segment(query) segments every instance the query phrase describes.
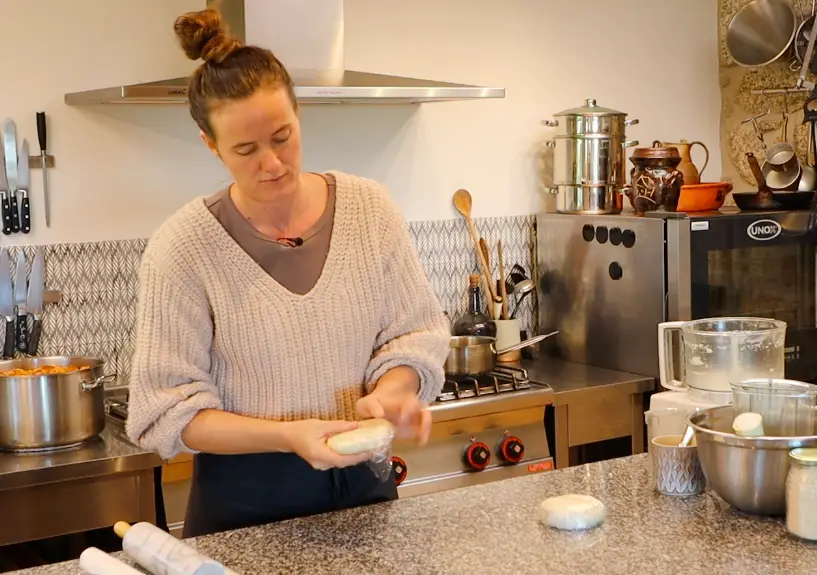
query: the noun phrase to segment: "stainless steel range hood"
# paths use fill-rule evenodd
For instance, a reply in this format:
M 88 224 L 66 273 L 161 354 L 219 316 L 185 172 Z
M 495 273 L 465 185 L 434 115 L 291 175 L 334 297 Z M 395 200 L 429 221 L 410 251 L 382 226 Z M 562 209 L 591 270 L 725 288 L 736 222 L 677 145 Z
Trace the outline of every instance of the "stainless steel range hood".
M 274 51 L 288 68 L 295 84 L 295 93 L 299 102 L 305 104 L 405 104 L 505 97 L 504 89 L 468 85 L 346 70 L 343 64 L 343 0 L 208 0 L 208 5 L 217 5 L 229 25 L 232 34 L 246 43 L 264 46 Z M 187 77 L 166 80 L 113 87 L 66 94 L 65 103 L 71 105 L 106 104 L 187 104 Z

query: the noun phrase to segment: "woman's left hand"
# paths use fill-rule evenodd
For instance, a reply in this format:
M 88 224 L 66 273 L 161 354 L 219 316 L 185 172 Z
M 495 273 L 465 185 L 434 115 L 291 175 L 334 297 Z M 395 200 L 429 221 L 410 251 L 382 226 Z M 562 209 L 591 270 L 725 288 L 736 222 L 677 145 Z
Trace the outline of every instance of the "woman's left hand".
M 416 393 L 409 391 L 376 387 L 373 392 L 357 401 L 356 412 L 363 418 L 383 418 L 388 420 L 395 426 L 397 438 L 408 439 L 416 439 L 420 446 L 427 444 L 431 429 L 431 414 L 428 410 L 419 400 Z

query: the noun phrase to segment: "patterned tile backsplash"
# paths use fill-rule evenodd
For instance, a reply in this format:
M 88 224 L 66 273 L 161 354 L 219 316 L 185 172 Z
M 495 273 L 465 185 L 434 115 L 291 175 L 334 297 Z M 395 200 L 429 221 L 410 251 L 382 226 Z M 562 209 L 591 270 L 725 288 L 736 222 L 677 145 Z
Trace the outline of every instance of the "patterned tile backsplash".
M 46 289 L 62 291 L 62 300 L 56 304 L 47 304 L 44 312 L 39 355 L 87 355 L 107 359 L 107 372 L 120 374 L 119 382 L 126 385 L 131 363 L 135 304 L 137 295 L 139 262 L 147 243 L 144 239 L 75 244 L 44 245 L 46 266 Z M 453 319 L 466 309 L 467 276 L 478 270 L 473 247 L 464 220 L 410 222 L 409 228 L 427 274 L 443 306 Z M 530 274 L 534 257 L 535 235 L 535 218 L 531 216 L 476 219 L 476 226 L 491 248 L 491 264 L 497 277 L 496 241 L 502 239 L 505 266 L 507 271 L 517 262 Z M 518 316 L 524 329 L 536 330 L 535 293 L 521 306 Z M 35 247 L 23 246 L 29 265 L 33 260 Z M 10 258 L 13 262 L 19 247 L 9 247 Z

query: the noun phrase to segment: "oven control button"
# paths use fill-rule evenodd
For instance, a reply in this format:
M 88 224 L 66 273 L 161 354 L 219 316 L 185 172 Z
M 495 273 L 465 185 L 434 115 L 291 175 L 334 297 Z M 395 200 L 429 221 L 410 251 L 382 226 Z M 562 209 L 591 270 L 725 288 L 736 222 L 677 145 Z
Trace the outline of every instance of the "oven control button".
M 605 244 L 608 240 L 609 235 L 608 232 L 608 228 L 605 226 L 598 226 L 596 229 L 596 238 L 599 244 Z
M 505 434 L 507 435 L 500 441 L 498 448 L 498 456 L 503 462 L 510 463 L 517 463 L 523 459 L 525 448 L 523 442 L 517 437 Z
M 393 456 L 390 461 L 393 472 L 395 477 L 395 481 L 398 486 L 406 479 L 407 473 L 407 466 L 404 460 L 397 456 Z
M 491 452 L 489 448 L 485 443 L 476 441 L 470 444 L 466 449 L 464 459 L 466 466 L 474 470 L 480 471 L 486 468 L 490 462 L 491 456 Z
M 622 243 L 625 248 L 632 248 L 634 245 L 636 240 L 635 231 L 627 229 L 622 232 Z
M 595 235 L 595 230 L 593 226 L 589 224 L 585 224 L 582 229 L 582 237 L 586 242 L 590 242 L 594 239 Z
M 610 228 L 609 237 L 610 243 L 615 246 L 621 245 L 622 240 L 622 233 L 621 229 L 617 227 Z

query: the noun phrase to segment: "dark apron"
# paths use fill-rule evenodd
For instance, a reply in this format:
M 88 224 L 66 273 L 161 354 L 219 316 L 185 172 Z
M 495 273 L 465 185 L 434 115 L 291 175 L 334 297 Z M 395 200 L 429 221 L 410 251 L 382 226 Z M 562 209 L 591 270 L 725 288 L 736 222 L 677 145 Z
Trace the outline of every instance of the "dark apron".
M 393 500 L 398 496 L 393 474 L 385 481 L 380 481 L 366 463 L 348 468 L 317 471 L 297 455 L 289 453 L 229 455 L 198 454 L 194 458 L 194 472 L 183 532 L 183 537 L 192 537 L 333 511 Z

